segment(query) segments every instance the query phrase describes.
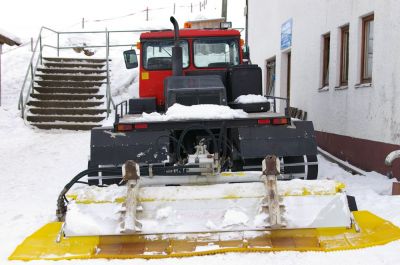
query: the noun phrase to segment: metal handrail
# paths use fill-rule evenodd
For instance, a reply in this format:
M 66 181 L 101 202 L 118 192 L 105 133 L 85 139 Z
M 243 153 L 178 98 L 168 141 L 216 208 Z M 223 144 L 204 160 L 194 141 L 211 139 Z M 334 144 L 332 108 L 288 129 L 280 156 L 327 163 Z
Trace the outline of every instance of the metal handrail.
M 28 68 L 21 88 L 18 105 L 18 109 L 21 110 L 21 117 L 24 118 L 24 115 L 27 102 L 30 94 L 33 88 L 33 85 L 34 75 L 36 72 L 37 67 L 39 62 L 39 57 L 41 62 L 42 58 L 42 47 L 40 47 L 39 55 L 37 60 L 36 61 L 34 70 L 33 68 L 33 62 L 36 52 L 37 52 L 38 44 L 41 43 L 42 30 L 45 28 L 43 26 L 40 30 L 38 37 L 35 44 Z M 31 81 L 29 87 L 30 88 L 28 92 L 26 98 L 24 103 L 23 94 L 23 93 L 25 89 L 26 81 L 27 83 L 29 72 L 31 75 Z
M 133 43 L 125 44 L 110 44 L 110 33 L 137 33 L 150 31 L 150 29 L 136 30 L 119 30 L 111 31 L 107 30 L 101 31 L 68 31 L 60 32 L 44 26 L 41 28 L 33 50 L 29 65 L 21 88 L 18 105 L 18 109 L 21 110 L 21 117 L 24 118 L 25 114 L 26 106 L 30 96 L 33 91 L 34 83 L 34 79 L 38 65 L 43 63 L 43 50 L 45 47 L 55 49 L 57 50 L 57 57 L 60 57 L 60 50 L 73 48 L 77 46 L 60 46 L 60 35 L 73 34 L 90 34 L 97 33 L 106 35 L 106 45 L 95 45 L 85 46 L 85 48 L 106 48 L 106 60 L 107 82 L 106 93 L 107 103 L 106 101 L 107 109 L 107 118 L 111 110 L 111 105 L 114 110 L 116 106 L 111 94 L 109 55 L 110 47 L 132 47 Z M 46 30 L 56 35 L 56 46 L 43 43 L 43 31 Z M 30 76 L 30 82 L 27 91 L 27 83 Z M 26 91 L 26 97 L 23 96 Z

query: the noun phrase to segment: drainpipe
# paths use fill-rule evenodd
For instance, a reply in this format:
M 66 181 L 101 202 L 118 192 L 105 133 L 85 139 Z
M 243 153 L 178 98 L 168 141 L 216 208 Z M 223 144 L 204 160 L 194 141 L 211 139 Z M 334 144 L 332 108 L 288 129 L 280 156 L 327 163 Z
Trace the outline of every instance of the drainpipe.
M 392 152 L 388 154 L 385 160 L 385 165 L 389 167 L 392 167 L 393 161 L 399 158 L 400 158 L 400 150 L 395 150 L 397 151 L 392 151 Z M 389 173 L 389 177 L 392 178 L 393 178 L 393 174 L 391 170 Z
M 249 11 L 248 0 L 246 0 L 245 13 L 245 43 L 247 47 L 249 46 L 248 43 L 248 15 Z
M 1 59 L 2 49 L 2 45 L 0 42 L 0 107 L 1 105 Z
M 400 158 L 400 150 L 395 150 L 397 151 L 392 151 L 392 152 L 388 154 L 385 160 L 385 165 L 389 167 L 390 167 L 390 171 L 387 174 L 390 179 L 391 179 L 395 176 L 393 176 L 392 167 L 394 160 Z M 398 182 L 393 182 L 392 191 L 392 195 L 400 195 L 400 182 L 396 181 Z

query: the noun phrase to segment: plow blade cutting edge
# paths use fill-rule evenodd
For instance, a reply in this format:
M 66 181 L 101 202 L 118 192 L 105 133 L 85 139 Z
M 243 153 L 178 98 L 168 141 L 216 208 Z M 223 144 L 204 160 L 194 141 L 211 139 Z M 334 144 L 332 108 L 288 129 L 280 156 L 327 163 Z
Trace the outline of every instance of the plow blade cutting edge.
M 205 185 L 169 186 L 141 186 L 139 179 L 138 184 L 131 187 L 114 185 L 104 188 L 90 186 L 73 190 L 68 195 L 70 201 L 65 222 L 57 222 L 49 223 L 27 238 L 8 259 L 13 260 L 32 260 L 43 259 L 48 260 L 110 258 L 122 259 L 129 258 L 154 258 L 183 257 L 231 252 L 261 252 L 291 250 L 300 251 L 330 251 L 354 249 L 379 245 L 400 239 L 400 229 L 389 222 L 365 211 L 349 211 L 343 185 L 334 181 L 322 180 L 311 181 L 297 180 L 277 182 L 278 216 L 280 221 L 276 223 L 275 213 L 271 210 L 274 196 L 270 193 L 266 182 L 230 183 Z M 245 179 L 251 178 L 251 173 L 229 174 L 222 173 L 220 178 L 234 179 L 240 175 Z M 133 199 L 135 204 L 129 203 Z

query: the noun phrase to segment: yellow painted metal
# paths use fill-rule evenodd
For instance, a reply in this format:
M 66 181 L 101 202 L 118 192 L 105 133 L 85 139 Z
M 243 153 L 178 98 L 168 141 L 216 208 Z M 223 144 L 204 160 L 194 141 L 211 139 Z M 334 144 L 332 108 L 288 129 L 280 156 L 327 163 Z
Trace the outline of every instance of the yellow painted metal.
M 149 80 L 149 72 L 142 72 L 141 75 L 142 80 Z
M 13 260 L 53 260 L 109 258 L 115 259 L 136 258 L 154 259 L 158 258 L 181 257 L 197 256 L 231 252 L 259 252 L 282 251 L 328 251 L 347 250 L 382 245 L 400 239 L 400 228 L 385 220 L 366 211 L 353 212 L 361 231 L 357 233 L 354 228 L 349 229 L 345 228 L 306 229 L 265 231 L 255 237 L 246 237 L 244 232 L 242 238 L 236 239 L 222 240 L 222 233 L 194 233 L 189 235 L 183 240 L 176 237 L 164 235 L 154 236 L 137 235 L 77 237 L 63 238 L 60 243 L 54 242 L 63 223 L 56 222 L 47 224 L 29 237 L 20 245 L 16 249 L 8 259 Z
M 340 182 L 336 182 L 334 190 L 312 190 L 312 188 L 305 186 L 303 187 L 301 193 L 297 190 L 293 191 L 288 190 L 281 194 L 283 196 L 308 196 L 310 195 L 315 196 L 319 196 L 334 195 L 338 193 L 343 192 L 345 185 Z M 91 204 L 114 203 L 124 203 L 126 199 L 126 196 L 122 196 L 111 200 L 104 200 L 100 199 L 100 200 L 92 198 L 90 199 L 80 199 L 77 193 L 73 191 L 69 193 L 68 192 L 67 197 L 69 200 L 73 200 L 77 203 L 82 204 Z M 245 197 L 238 195 L 234 194 L 230 194 L 219 198 L 214 199 L 228 199 L 251 198 L 262 198 L 262 195 L 250 196 Z M 156 201 L 155 197 L 139 197 L 139 202 L 149 202 Z M 224 172 L 222 176 L 229 177 L 229 172 Z M 235 176 L 241 176 L 242 172 L 235 172 Z M 161 201 L 174 201 L 174 199 L 165 199 Z M 208 198 L 200 198 L 196 200 L 206 199 L 210 199 Z M 159 201 L 161 199 L 156 199 Z
M 85 204 L 93 204 L 112 203 L 124 203 L 126 200 L 126 196 L 116 198 L 112 200 L 102 200 L 84 199 L 79 199 L 77 194 L 69 194 L 65 197 L 67 197 L 67 199 L 76 201 L 76 203 Z

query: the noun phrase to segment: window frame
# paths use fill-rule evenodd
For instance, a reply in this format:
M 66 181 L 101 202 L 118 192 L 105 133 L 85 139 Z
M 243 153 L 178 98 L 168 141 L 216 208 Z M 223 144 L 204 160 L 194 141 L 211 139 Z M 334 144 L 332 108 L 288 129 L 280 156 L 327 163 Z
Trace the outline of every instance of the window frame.
M 240 65 L 241 61 L 240 49 L 241 49 L 240 43 L 240 39 L 239 39 L 236 37 L 200 37 L 202 38 L 197 38 L 193 39 L 192 44 L 193 53 L 192 51 L 193 61 L 193 66 L 197 69 L 209 69 L 222 68 L 226 68 L 231 66 Z M 198 41 L 203 41 L 206 40 L 226 40 L 226 41 L 230 40 L 236 43 L 237 47 L 238 57 L 238 64 L 229 65 L 229 66 L 225 67 L 221 67 L 197 66 L 196 63 L 195 44 Z
M 160 38 L 162 39 L 149 39 L 142 42 L 142 44 L 141 53 L 147 53 L 145 49 L 147 43 L 155 42 L 159 41 L 163 42 L 164 41 L 171 41 L 173 44 L 174 40 L 175 39 L 166 39 Z M 172 66 L 171 68 L 168 67 L 167 69 L 166 67 L 157 69 L 150 69 L 146 68 L 144 62 L 145 58 L 144 54 L 143 55 L 141 54 L 140 59 L 142 68 L 147 71 L 159 71 L 172 70 Z M 188 64 L 185 68 L 184 66 L 183 69 L 187 69 L 190 67 L 191 63 L 191 55 L 190 57 L 191 52 L 191 48 L 188 39 L 182 39 L 178 40 L 181 42 L 185 42 L 188 48 Z M 172 59 L 172 53 L 171 55 L 171 61 Z M 146 55 L 146 59 L 148 59 L 147 57 Z
M 365 72 L 365 68 L 366 58 L 365 54 L 368 43 L 366 40 L 366 37 L 367 23 L 374 21 L 374 13 L 369 15 L 362 18 L 362 31 L 361 50 L 361 56 L 360 79 L 360 83 L 371 83 L 372 81 L 372 68 L 371 71 L 371 77 L 365 77 L 364 72 Z
M 340 56 L 340 66 L 339 70 L 340 75 L 339 76 L 340 80 L 339 82 L 340 86 L 346 86 L 348 85 L 349 77 L 349 56 L 350 36 L 350 25 L 348 24 L 346 25 L 345 25 L 340 28 L 341 32 Z M 345 66 L 347 69 L 347 75 L 345 78 L 344 74 Z M 347 33 L 346 50 L 346 52 L 345 49 L 345 36 Z M 347 53 L 346 59 L 347 59 L 345 62 L 345 52 Z
M 327 33 L 322 35 L 322 76 L 321 89 L 325 87 L 329 87 L 329 74 L 330 54 L 330 32 Z

